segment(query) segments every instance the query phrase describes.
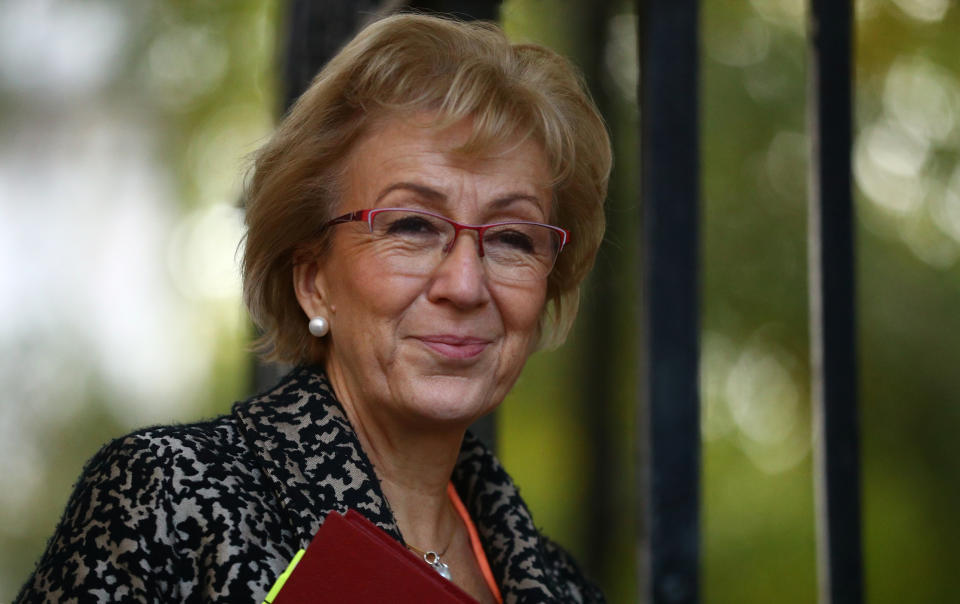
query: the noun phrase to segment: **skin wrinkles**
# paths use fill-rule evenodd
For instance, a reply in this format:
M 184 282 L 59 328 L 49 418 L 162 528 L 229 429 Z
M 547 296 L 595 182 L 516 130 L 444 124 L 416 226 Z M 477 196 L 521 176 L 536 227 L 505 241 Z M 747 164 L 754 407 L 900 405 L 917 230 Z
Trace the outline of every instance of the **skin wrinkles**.
M 434 272 L 427 276 L 400 275 L 388 270 L 365 222 L 337 224 L 327 251 L 315 262 L 296 266 L 294 278 L 297 295 L 307 317 L 322 315 L 330 320 L 326 369 L 331 383 L 373 464 L 405 538 L 415 545 L 440 548 L 454 534 L 450 567 L 476 568 L 465 532 L 445 493 L 466 427 L 501 403 L 517 378 L 538 337 L 538 321 L 546 299 L 546 280 L 507 284 L 491 281 L 477 252 L 476 232 L 463 232 Z M 465 159 L 449 153 L 469 136 L 469 122 L 440 131 L 426 126 L 423 117 L 387 120 L 355 146 L 347 160 L 345 195 L 334 215 L 375 207 L 413 207 L 441 214 L 457 222 L 474 225 L 513 220 L 547 222 L 552 201 L 549 172 L 543 151 L 531 140 L 497 149 L 482 159 Z M 483 586 L 467 590 L 485 600 Z M 478 574 L 464 573 L 464 581 L 481 580 Z
M 450 203 L 444 194 L 425 185 L 411 182 L 401 182 L 389 186 L 379 195 L 373 208 L 394 207 L 401 207 L 431 210 L 440 213 L 448 207 Z M 502 220 L 525 220 L 533 222 L 544 222 L 541 205 L 542 201 L 537 196 L 518 192 L 513 192 L 491 200 L 486 204 L 488 209 L 492 211 L 506 209 L 519 202 L 529 202 L 530 217 L 523 218 L 517 215 L 511 214 Z M 384 202 L 385 197 L 396 191 L 404 191 L 415 194 L 403 205 L 393 206 Z M 498 221 L 495 219 L 482 222 L 486 224 Z M 515 212 L 519 210 L 512 208 Z M 479 226 L 479 224 L 469 226 Z

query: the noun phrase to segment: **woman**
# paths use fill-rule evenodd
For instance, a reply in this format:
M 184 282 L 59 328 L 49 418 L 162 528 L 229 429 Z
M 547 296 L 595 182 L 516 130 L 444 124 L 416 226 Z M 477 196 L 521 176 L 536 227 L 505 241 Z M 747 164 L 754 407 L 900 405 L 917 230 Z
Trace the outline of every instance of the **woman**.
M 18 600 L 259 602 L 298 549 L 306 546 L 331 511 L 356 510 L 481 602 L 601 602 L 602 596 L 561 549 L 539 534 L 515 487 L 492 454 L 465 429 L 501 403 L 533 350 L 562 341 L 576 313 L 578 287 L 592 263 L 603 232 L 603 202 L 610 163 L 609 142 L 601 120 L 571 65 L 550 51 L 534 45 L 511 45 L 496 27 L 413 15 L 386 18 L 367 27 L 327 65 L 258 155 L 247 197 L 247 235 L 243 269 L 245 301 L 264 334 L 260 344 L 268 357 L 298 366 L 270 391 L 234 406 L 232 414 L 194 425 L 149 428 L 108 444 L 88 464 L 49 547 Z

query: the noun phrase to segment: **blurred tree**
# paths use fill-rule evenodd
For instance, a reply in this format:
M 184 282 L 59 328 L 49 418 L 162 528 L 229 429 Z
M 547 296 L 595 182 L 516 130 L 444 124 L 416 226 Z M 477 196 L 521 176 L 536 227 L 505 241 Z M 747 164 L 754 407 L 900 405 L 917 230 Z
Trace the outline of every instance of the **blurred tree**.
M 0 600 L 10 601 L 29 573 L 51 534 L 85 460 L 110 439 L 148 423 L 185 421 L 222 412 L 246 392 L 247 338 L 233 257 L 241 232 L 236 210 L 245 154 L 253 150 L 270 125 L 274 91 L 272 62 L 277 4 L 248 0 L 228 3 L 151 1 L 135 3 L 11 0 L 0 4 L 0 171 L 0 212 L 4 216 L 0 268 L 11 318 L 0 333 L 0 377 L 6 394 L 0 402 L 3 462 L 0 480 L 0 515 L 7 519 L 0 528 Z

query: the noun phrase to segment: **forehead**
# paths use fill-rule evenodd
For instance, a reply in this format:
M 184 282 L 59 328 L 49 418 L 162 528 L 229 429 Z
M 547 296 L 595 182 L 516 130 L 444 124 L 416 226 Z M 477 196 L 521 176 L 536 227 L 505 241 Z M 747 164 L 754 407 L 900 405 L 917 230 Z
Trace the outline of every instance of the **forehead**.
M 551 179 L 546 158 L 540 145 L 531 139 L 513 139 L 466 153 L 463 147 L 472 134 L 470 121 L 465 120 L 444 128 L 434 126 L 430 116 L 417 115 L 410 117 L 393 117 L 376 121 L 365 136 L 355 144 L 346 163 L 346 194 L 343 203 L 352 207 L 340 208 L 347 211 L 373 206 L 385 191 L 396 189 L 397 183 L 408 183 L 434 190 L 452 206 L 473 202 L 481 206 L 510 195 L 536 200 L 541 214 L 548 216 L 552 199 Z

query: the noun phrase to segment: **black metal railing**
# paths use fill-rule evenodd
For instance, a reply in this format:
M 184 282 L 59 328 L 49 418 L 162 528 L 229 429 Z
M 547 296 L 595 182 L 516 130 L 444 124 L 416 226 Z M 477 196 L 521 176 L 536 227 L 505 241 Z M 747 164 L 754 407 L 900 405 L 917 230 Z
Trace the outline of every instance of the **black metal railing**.
M 651 0 L 638 2 L 641 126 L 641 193 L 643 210 L 645 330 L 645 388 L 638 408 L 646 434 L 645 534 L 640 537 L 647 551 L 645 586 L 649 601 L 659 603 L 698 602 L 699 593 L 700 426 L 699 381 L 699 252 L 698 3 L 694 0 Z
M 860 603 L 863 599 L 861 537 L 859 434 L 857 407 L 857 369 L 855 345 L 855 281 L 853 231 L 854 225 L 851 173 L 852 121 L 852 4 L 847 0 L 813 0 L 809 16 L 809 138 L 811 142 L 808 245 L 809 257 L 811 359 L 815 450 L 815 489 L 817 506 L 818 570 L 821 603 Z

